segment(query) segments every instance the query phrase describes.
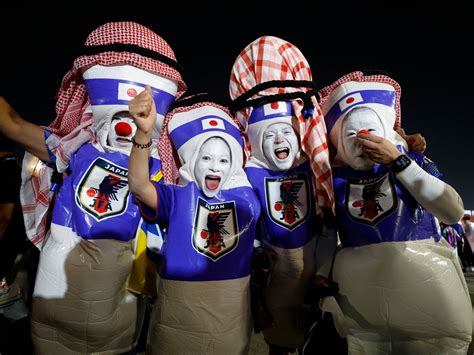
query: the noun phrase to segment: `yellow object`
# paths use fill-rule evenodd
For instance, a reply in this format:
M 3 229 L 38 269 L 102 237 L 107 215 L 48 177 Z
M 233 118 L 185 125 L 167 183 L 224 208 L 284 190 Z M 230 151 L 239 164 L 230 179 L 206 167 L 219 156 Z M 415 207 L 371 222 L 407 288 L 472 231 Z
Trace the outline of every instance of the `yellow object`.
M 156 274 L 157 272 L 155 264 L 150 260 L 148 258 L 146 254 L 147 242 L 147 224 L 141 219 L 139 228 L 136 235 L 134 259 L 130 276 L 128 282 L 127 289 L 132 292 L 148 296 L 156 296 L 157 293 L 156 288 Z M 163 174 L 161 171 L 150 178 L 154 181 L 159 182 L 163 179 Z

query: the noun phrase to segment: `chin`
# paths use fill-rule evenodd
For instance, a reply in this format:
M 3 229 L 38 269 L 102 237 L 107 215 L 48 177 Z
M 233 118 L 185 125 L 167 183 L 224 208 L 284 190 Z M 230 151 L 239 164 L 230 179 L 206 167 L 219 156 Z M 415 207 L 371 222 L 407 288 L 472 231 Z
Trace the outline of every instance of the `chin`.
M 371 161 L 356 159 L 351 165 L 352 168 L 356 170 L 360 170 L 364 171 L 366 170 L 370 170 L 375 167 L 375 163 Z
M 293 163 L 294 162 L 290 159 L 286 159 L 285 161 L 280 161 L 272 160 L 272 168 L 276 171 L 283 171 L 288 170 L 292 167 Z

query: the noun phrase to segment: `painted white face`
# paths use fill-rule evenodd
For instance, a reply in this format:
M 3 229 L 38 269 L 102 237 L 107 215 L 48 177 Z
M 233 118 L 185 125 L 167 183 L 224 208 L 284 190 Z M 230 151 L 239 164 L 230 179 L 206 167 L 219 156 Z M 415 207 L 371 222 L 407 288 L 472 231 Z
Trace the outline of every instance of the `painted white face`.
M 229 146 L 223 139 L 214 137 L 204 142 L 199 151 L 194 169 L 194 173 L 198 187 L 207 197 L 212 197 L 216 195 L 227 179 L 229 177 L 231 168 L 231 154 Z
M 269 126 L 263 133 L 263 152 L 267 160 L 269 165 L 273 170 L 282 171 L 290 169 L 293 165 L 296 156 L 299 150 L 298 136 L 290 124 L 286 123 L 276 123 Z
M 366 107 L 361 107 L 354 109 L 348 113 L 344 120 L 342 128 L 342 142 L 345 153 L 348 160 L 347 162 L 353 169 L 360 170 L 369 170 L 374 167 L 375 163 L 364 155 L 361 146 L 355 142 L 358 133 L 362 130 L 365 130 L 374 135 L 382 137 L 385 137 L 385 133 L 384 128 L 379 117 L 375 111 Z
M 130 116 L 128 112 L 123 111 L 118 113 L 113 116 L 107 138 L 108 145 L 115 148 L 125 149 L 123 150 L 131 151 L 132 146 L 131 139 L 134 135 L 137 129 L 136 125 L 133 120 Z

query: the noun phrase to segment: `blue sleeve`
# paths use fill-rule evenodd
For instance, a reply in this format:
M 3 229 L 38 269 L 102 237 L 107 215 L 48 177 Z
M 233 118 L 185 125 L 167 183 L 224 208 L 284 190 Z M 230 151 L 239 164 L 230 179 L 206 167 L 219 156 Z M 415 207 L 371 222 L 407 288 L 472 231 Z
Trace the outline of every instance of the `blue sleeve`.
M 51 136 L 52 133 L 47 129 L 44 129 L 44 139 L 47 152 L 50 159 L 50 164 L 54 164 L 56 160 L 56 158 L 54 154 L 52 152 L 49 147 L 46 143 L 47 139 Z
M 163 227 L 167 227 L 169 223 L 170 213 L 172 207 L 174 203 L 174 185 L 167 185 L 152 181 L 153 185 L 154 185 L 157 196 L 158 205 L 156 211 L 150 208 L 138 200 L 137 201 L 142 217 L 149 223 L 159 223 Z

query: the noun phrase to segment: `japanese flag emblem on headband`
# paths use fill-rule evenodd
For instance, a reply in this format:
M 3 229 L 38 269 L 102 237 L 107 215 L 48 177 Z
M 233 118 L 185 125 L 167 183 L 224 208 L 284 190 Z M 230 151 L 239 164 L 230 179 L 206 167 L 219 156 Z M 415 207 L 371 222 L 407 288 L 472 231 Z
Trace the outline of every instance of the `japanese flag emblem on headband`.
M 243 147 L 243 140 L 239 128 L 225 112 L 215 107 L 203 107 L 189 111 L 175 114 L 168 124 L 168 128 L 171 139 L 178 151 L 184 145 L 193 138 L 203 134 L 210 133 L 216 136 L 220 136 L 225 134 L 235 139 L 238 144 Z
M 154 99 L 158 116 L 162 118 L 166 115 L 171 104 L 174 102 L 177 91 L 177 85 L 175 81 L 160 76 L 138 68 L 129 65 L 119 66 L 110 66 L 110 67 L 95 65 L 84 72 L 83 76 L 95 119 L 103 119 L 103 115 L 109 111 L 111 107 L 116 106 L 120 109 L 128 111 L 128 102 L 144 90 L 146 85 L 150 86 Z
M 293 110 L 291 102 L 283 102 L 274 102 L 267 104 L 262 105 L 257 107 L 253 109 L 251 114 L 249 118 L 249 125 L 255 124 L 255 123 L 277 118 L 291 118 L 293 115 Z
M 395 123 L 395 114 L 396 92 L 394 87 L 386 83 L 368 82 L 347 82 L 337 87 L 329 96 L 329 98 L 322 107 L 328 133 L 330 133 L 337 121 L 342 118 L 353 108 L 357 106 L 364 106 L 372 108 L 391 128 Z

